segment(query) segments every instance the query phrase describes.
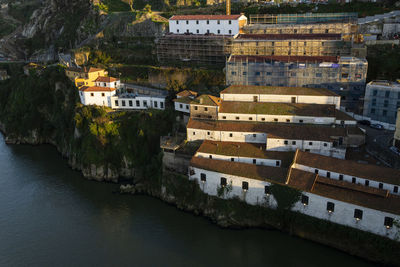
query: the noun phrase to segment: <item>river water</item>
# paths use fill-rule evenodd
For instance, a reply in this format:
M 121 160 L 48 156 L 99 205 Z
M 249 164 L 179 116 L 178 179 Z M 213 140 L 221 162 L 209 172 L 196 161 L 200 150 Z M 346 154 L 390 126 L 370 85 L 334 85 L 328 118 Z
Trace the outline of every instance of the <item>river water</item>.
M 276 231 L 254 229 L 248 230 L 232 230 L 222 229 L 203 218 L 182 212 L 156 199 L 144 196 L 134 196 L 114 194 L 119 185 L 89 181 L 83 178 L 79 172 L 72 171 L 52 146 L 27 146 L 5 145 L 0 133 L 0 266 L 229 266 L 351 266 L 369 266 L 367 262 L 330 248 Z

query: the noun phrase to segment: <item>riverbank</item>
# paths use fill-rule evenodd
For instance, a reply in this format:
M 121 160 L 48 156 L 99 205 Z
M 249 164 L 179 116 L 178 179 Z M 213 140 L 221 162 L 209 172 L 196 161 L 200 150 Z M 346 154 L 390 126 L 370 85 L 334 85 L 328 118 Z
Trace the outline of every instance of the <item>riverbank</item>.
M 274 210 L 259 206 L 251 206 L 237 199 L 224 200 L 204 194 L 196 183 L 189 181 L 187 177 L 165 172 L 162 172 L 162 154 L 159 147 L 159 137 L 175 131 L 175 114 L 172 110 L 139 112 L 117 112 L 104 108 L 92 106 L 83 106 L 78 103 L 77 90 L 59 69 L 50 69 L 40 76 L 29 77 L 21 76 L 10 81 L 0 92 L 0 127 L 5 134 L 5 142 L 12 144 L 29 144 L 33 145 L 48 144 L 55 146 L 73 169 L 81 171 L 82 175 L 88 179 L 110 182 L 118 182 L 120 177 L 132 179 L 132 187 L 125 188 L 124 193 L 141 193 L 156 197 L 182 210 L 206 217 L 223 228 L 254 228 L 275 229 L 329 246 L 359 257 L 382 264 L 400 265 L 400 243 L 365 232 L 320 220 L 283 209 Z

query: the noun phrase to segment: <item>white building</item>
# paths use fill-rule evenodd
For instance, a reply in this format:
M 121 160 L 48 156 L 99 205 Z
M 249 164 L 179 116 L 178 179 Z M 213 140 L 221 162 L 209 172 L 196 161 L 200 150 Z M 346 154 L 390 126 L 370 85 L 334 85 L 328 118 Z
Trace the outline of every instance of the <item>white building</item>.
M 124 94 L 120 94 L 116 96 L 111 97 L 111 103 L 110 107 L 113 109 L 120 109 L 133 110 L 148 109 L 150 108 L 164 110 L 165 108 L 165 96 L 154 96 L 138 95 L 126 93 Z
M 271 185 L 276 184 L 286 185 L 302 192 L 300 199 L 293 205 L 292 210 L 317 218 L 344 225 L 393 239 L 397 238 L 399 229 L 395 222 L 400 219 L 400 197 L 390 194 L 385 190 L 368 187 L 334 179 L 324 178 L 313 172 L 309 172 L 297 169 L 294 163 L 290 169 L 237 162 L 199 157 L 193 157 L 189 169 L 189 179 L 197 181 L 201 189 L 207 194 L 224 198 L 230 198 L 237 197 L 249 204 L 276 208 L 278 204 L 271 192 Z
M 264 144 L 267 150 L 274 151 L 295 151 L 299 149 L 310 152 L 345 159 L 346 147 L 357 146 L 364 142 L 364 134 L 358 128 L 352 127 L 348 128 L 344 127 L 337 127 L 333 128 L 329 126 L 315 125 L 286 124 L 268 123 L 233 122 L 217 121 L 210 121 L 190 119 L 187 126 L 187 141 L 206 140 L 228 142 L 255 143 Z
M 335 105 L 336 109 L 340 109 L 340 96 L 327 89 L 321 88 L 290 87 L 266 86 L 258 86 L 232 85 L 224 89 L 220 94 L 220 96 L 223 101 L 234 101 L 257 102 L 282 103 L 319 104 Z
M 85 105 L 94 105 L 111 107 L 111 97 L 116 95 L 117 88 L 93 86 L 91 87 L 84 86 L 79 89 L 79 92 L 81 103 Z
M 102 87 L 119 88 L 121 87 L 121 84 L 119 79 L 112 77 L 107 77 L 99 76 L 95 81 L 95 86 Z
M 175 110 L 178 111 L 188 114 L 190 114 L 190 102 L 194 100 L 197 97 L 198 93 L 193 91 L 188 90 L 184 90 L 175 95 L 177 96 L 177 98 L 173 100 L 174 104 Z
M 233 35 L 239 34 L 242 27 L 247 24 L 247 18 L 243 15 L 173 15 L 169 20 L 169 33 L 180 34 L 188 33 L 195 34 L 206 34 Z

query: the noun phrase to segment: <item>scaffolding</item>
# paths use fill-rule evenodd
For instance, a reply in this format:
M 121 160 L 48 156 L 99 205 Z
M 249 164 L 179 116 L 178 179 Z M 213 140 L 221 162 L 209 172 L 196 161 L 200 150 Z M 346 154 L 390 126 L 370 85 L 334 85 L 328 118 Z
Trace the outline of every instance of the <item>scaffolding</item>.
M 258 55 L 263 56 L 325 56 L 350 56 L 352 51 L 352 46 L 351 42 L 346 42 L 341 40 L 341 35 L 337 34 L 243 34 L 234 39 L 232 47 L 232 55 L 245 55 L 254 56 Z
M 327 23 L 305 24 L 248 24 L 241 29 L 244 34 L 341 34 L 344 41 L 350 41 L 354 40 L 358 33 L 358 25 L 354 23 L 342 22 L 336 23 Z
M 318 23 L 341 22 L 347 22 L 355 24 L 357 23 L 358 15 L 357 13 L 306 13 L 304 14 L 254 14 L 250 15 L 249 23 L 252 24 L 309 24 Z
M 169 34 L 159 39 L 157 43 L 157 55 L 159 62 L 164 63 L 162 64 L 175 62 L 188 63 L 192 63 L 204 65 L 225 65 L 226 59 L 230 55 L 233 38 L 232 36 L 207 34 L 203 35 L 196 34 Z
M 345 107 L 354 110 L 362 108 L 362 104 L 358 100 L 363 96 L 367 72 L 367 60 L 351 57 L 314 56 L 237 56 L 231 55 L 228 60 L 226 67 L 226 81 L 227 85 L 244 85 L 267 86 L 313 87 L 321 87 L 329 89 L 342 96 L 342 102 Z

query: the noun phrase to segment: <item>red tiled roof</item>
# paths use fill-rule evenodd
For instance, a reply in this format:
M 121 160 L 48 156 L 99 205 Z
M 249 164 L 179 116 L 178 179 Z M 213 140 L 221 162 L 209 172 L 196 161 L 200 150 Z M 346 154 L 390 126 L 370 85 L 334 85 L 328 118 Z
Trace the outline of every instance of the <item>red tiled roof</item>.
M 287 182 L 288 185 L 297 189 L 328 198 L 353 204 L 364 207 L 400 215 L 400 197 L 388 193 L 388 191 L 364 186 L 322 177 L 312 173 L 292 168 L 289 170 L 289 174 Z
M 240 18 L 242 16 L 240 15 L 174 15 L 168 20 L 235 20 Z
M 395 169 L 377 166 L 369 164 L 362 164 L 355 161 L 338 159 L 336 158 L 319 155 L 313 153 L 305 152 L 298 150 L 296 158 L 296 163 L 318 169 L 320 169 L 358 177 L 387 183 L 396 185 L 400 185 L 400 171 Z
M 176 96 L 183 97 L 187 97 L 191 96 L 195 97 L 199 94 L 198 93 L 190 90 L 185 90 L 183 91 L 182 91 L 176 94 Z
M 341 40 L 341 34 L 241 34 L 235 39 L 238 40 L 248 40 L 246 39 L 254 40 L 252 39 L 261 40 L 296 40 Z
M 89 87 L 85 86 L 79 89 L 80 91 L 89 92 L 111 92 L 116 90 L 116 88 L 104 87 L 95 86 Z
M 97 82 L 104 82 L 108 83 L 118 81 L 119 79 L 112 77 L 106 77 L 100 76 L 94 81 Z
M 228 63 L 229 62 L 245 62 L 247 61 L 251 63 L 261 63 L 275 61 L 286 62 L 311 63 L 315 63 L 328 62 L 337 63 L 339 62 L 339 58 L 334 56 L 257 56 L 237 55 L 232 55 L 229 59 Z

